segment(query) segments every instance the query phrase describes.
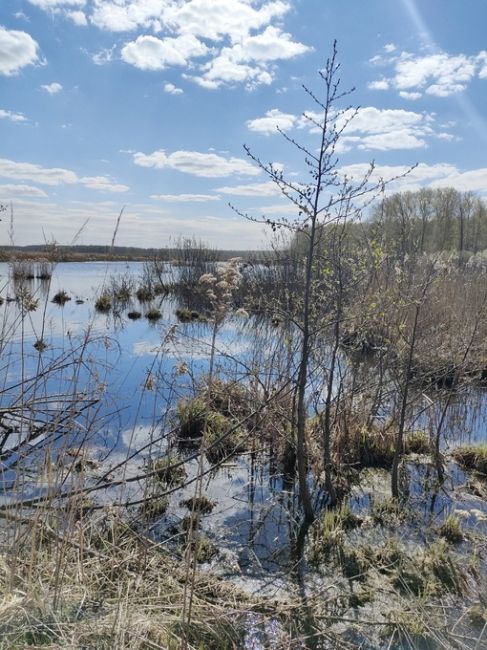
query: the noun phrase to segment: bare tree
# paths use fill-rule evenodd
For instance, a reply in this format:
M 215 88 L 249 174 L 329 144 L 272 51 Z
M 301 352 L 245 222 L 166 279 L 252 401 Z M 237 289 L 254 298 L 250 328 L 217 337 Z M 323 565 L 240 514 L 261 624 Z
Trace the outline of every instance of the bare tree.
M 323 87 L 322 99 L 304 85 L 303 89 L 318 110 L 303 113 L 303 121 L 318 133 L 318 143 L 311 146 L 299 142 L 277 127 L 282 136 L 303 155 L 305 166 L 311 178 L 310 182 L 299 182 L 286 177 L 280 167 L 264 161 L 245 146 L 246 153 L 270 179 L 296 209 L 296 218 L 256 219 L 233 207 L 238 214 L 250 219 L 268 224 L 274 231 L 284 228 L 301 237 L 303 257 L 303 278 L 302 295 L 298 313 L 294 315 L 294 322 L 300 333 L 300 343 L 295 384 L 296 396 L 296 409 L 294 424 L 296 439 L 299 494 L 306 521 L 312 521 L 315 517 L 308 480 L 308 461 L 306 427 L 308 411 L 307 392 L 312 354 L 317 335 L 323 332 L 325 325 L 332 326 L 341 318 L 341 309 L 335 310 L 332 320 L 323 324 L 322 313 L 314 307 L 320 304 L 320 278 L 321 274 L 320 261 L 323 252 L 320 242 L 324 229 L 332 225 L 359 218 L 362 208 L 375 198 L 384 181 L 371 182 L 373 164 L 358 182 L 342 174 L 339 167 L 337 154 L 340 138 L 359 110 L 348 106 L 342 108 L 339 103 L 354 90 L 342 90 L 335 42 L 330 56 L 319 74 Z M 333 387 L 329 384 L 326 392 L 327 408 L 325 414 L 324 438 L 323 442 L 326 486 L 332 498 L 333 493 L 331 448 L 330 401 Z M 337 349 L 335 336 L 335 344 L 331 362 L 334 367 Z M 329 371 L 329 381 L 333 382 L 334 368 Z M 335 326 L 335 335 L 339 332 L 339 327 Z

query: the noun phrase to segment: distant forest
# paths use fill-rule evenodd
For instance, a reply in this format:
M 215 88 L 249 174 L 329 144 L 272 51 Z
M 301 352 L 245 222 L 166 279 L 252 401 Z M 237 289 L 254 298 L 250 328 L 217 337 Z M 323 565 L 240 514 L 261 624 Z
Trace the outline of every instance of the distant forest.
M 361 222 L 349 221 L 345 227 L 348 236 L 358 244 L 363 243 L 363 238 L 376 241 L 393 257 L 444 252 L 455 253 L 466 259 L 487 249 L 487 202 L 471 192 L 460 192 L 452 188 L 440 188 L 396 193 L 377 203 Z M 15 257 L 55 256 L 58 261 L 107 260 L 141 260 L 157 258 L 164 261 L 191 259 L 196 249 L 204 249 L 214 259 L 223 261 L 236 256 L 259 261 L 269 255 L 264 251 L 253 251 L 217 250 L 194 238 L 179 238 L 172 247 L 160 248 L 147 248 L 120 246 L 94 245 L 65 246 L 61 245 L 33 245 L 20 247 L 0 246 L 0 259 L 6 260 Z M 295 253 L 300 250 L 299 242 L 301 238 L 298 233 L 291 247 Z M 322 245 L 326 246 L 327 236 L 322 233 Z M 334 226 L 327 226 L 328 231 Z
M 481 198 L 470 192 L 460 192 L 452 188 L 442 188 L 396 193 L 383 199 L 372 208 L 368 217 L 359 221 L 349 221 L 338 224 L 330 223 L 321 230 L 318 239 L 318 244 L 324 252 L 336 240 L 337 228 L 341 233 L 341 239 L 348 242 L 349 252 L 359 250 L 365 245 L 379 246 L 382 252 L 391 260 L 398 259 L 403 261 L 408 257 L 416 257 L 422 255 L 446 254 L 465 261 L 471 258 L 484 258 L 483 252 L 487 250 L 487 203 Z M 301 256 L 306 246 L 306 232 L 296 234 L 293 243 L 294 254 Z
M 470 192 L 460 192 L 451 188 L 444 189 L 423 189 L 419 191 L 398 193 L 387 198 L 374 209 L 371 218 L 372 227 L 379 224 L 382 229 L 382 237 L 389 247 L 396 247 L 401 254 L 430 253 L 445 251 L 474 254 L 487 249 L 487 203 Z

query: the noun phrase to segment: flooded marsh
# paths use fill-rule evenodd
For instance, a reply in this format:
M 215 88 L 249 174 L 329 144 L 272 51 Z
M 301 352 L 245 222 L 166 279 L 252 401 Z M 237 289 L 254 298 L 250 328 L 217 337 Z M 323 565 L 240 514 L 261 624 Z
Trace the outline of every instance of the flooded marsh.
M 482 466 L 460 451 L 486 445 L 485 390 L 474 385 L 459 387 L 455 393 L 421 388 L 408 406 L 405 451 L 400 468 L 401 499 L 392 499 L 390 481 L 394 446 L 389 434 L 398 397 L 392 376 L 383 380 L 381 404 L 372 407 L 379 372 L 373 357 L 360 362 L 344 348 L 338 355 L 336 370 L 340 387 L 355 404 L 353 417 L 335 412 L 334 458 L 341 464 L 337 476 L 338 504 L 330 508 L 322 471 L 321 417 L 326 400 L 322 372 L 329 365 L 330 345 L 325 339 L 315 357 L 308 390 L 309 484 L 317 514 L 314 523 L 303 523 L 296 476 L 292 465 L 292 376 L 297 352 L 291 328 L 227 306 L 218 321 L 199 304 L 197 309 L 176 293 L 136 295 L 145 271 L 140 263 L 58 263 L 49 279 L 15 277 L 6 265 L 2 269 L 2 298 L 15 297 L 1 306 L 3 379 L 1 411 L 2 513 L 5 543 L 39 520 L 60 540 L 78 529 L 88 554 L 95 548 L 94 535 L 103 536 L 99 524 L 112 516 L 112 536 L 136 536 L 128 543 L 156 545 L 168 560 L 240 594 L 232 631 L 240 636 L 222 647 L 262 648 L 267 647 L 363 647 L 367 648 L 444 647 L 453 634 L 468 648 L 482 642 L 483 590 L 481 577 L 486 572 L 487 490 Z M 433 457 L 433 438 L 441 419 L 441 451 L 445 464 L 441 481 Z M 103 296 L 110 308 L 99 308 Z

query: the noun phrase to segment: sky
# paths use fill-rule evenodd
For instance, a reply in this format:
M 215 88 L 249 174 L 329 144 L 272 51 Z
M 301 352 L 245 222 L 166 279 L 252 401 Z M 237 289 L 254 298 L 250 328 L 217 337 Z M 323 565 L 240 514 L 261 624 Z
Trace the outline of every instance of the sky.
M 256 218 L 294 217 L 295 209 L 245 153 L 244 144 L 261 160 L 279 165 L 287 179 L 304 183 L 309 177 L 304 158 L 276 129 L 314 151 L 319 144 L 319 136 L 302 115 L 318 112 L 303 84 L 321 99 L 323 90 L 319 75 L 336 39 L 342 87 L 356 89 L 345 101 L 359 110 L 340 137 L 338 173 L 360 178 L 374 160 L 376 175 L 390 180 L 417 164 L 411 173 L 390 185 L 390 191 L 449 186 L 487 197 L 487 36 L 487 0 L 127 0 L 0 0 L 0 203 L 13 205 L 13 241 L 18 245 L 57 241 L 63 244 L 110 244 L 119 212 L 124 209 L 115 244 L 126 246 L 165 247 L 181 237 L 195 236 L 216 247 L 239 250 L 266 246 L 269 238 L 264 225 L 241 217 L 231 206 Z M 0 246 L 11 242 L 8 211 L 0 224 Z

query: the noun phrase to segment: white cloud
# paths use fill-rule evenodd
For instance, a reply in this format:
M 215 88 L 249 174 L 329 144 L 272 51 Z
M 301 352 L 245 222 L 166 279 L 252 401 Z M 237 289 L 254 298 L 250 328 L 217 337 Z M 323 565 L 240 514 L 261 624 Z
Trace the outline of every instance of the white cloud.
M 477 59 L 480 66 L 479 75 L 478 73 L 479 78 L 483 79 L 487 79 L 487 52 L 485 51 L 481 51 L 478 56 Z
M 169 66 L 185 66 L 192 58 L 204 56 L 208 51 L 207 46 L 193 35 L 189 34 L 171 38 L 160 39 L 153 36 L 140 36 L 134 41 L 127 43 L 122 49 L 121 56 L 124 61 L 142 70 L 161 70 Z
M 411 91 L 413 92 L 405 91 L 400 91 L 399 94 L 402 98 L 409 100 L 413 100 L 413 101 L 417 100 L 421 98 L 422 94 L 419 92 Z
M 21 113 L 15 113 L 11 111 L 2 109 L 0 109 L 0 119 L 6 119 L 13 122 L 26 122 L 27 118 Z
M 397 50 L 396 46 L 392 43 L 389 43 L 384 46 L 384 50 L 388 53 L 391 53 Z
M 32 186 L 20 184 L 5 184 L 0 186 L 0 197 L 5 200 L 17 196 L 24 196 L 40 198 L 46 198 L 47 194 L 42 190 L 38 188 Z
M 217 88 L 225 84 L 245 83 L 249 90 L 260 84 L 268 85 L 273 82 L 274 74 L 271 64 L 277 61 L 291 59 L 312 49 L 301 43 L 293 41 L 291 35 L 273 26 L 268 26 L 262 33 L 244 37 L 238 42 L 229 47 L 223 48 L 218 55 L 202 67 L 203 74 L 192 77 L 199 85 L 211 89 Z
M 146 28 L 152 28 L 156 31 L 160 29 L 160 19 L 162 18 L 164 6 L 170 3 L 166 0 L 94 0 L 94 5 L 90 20 L 96 26 L 101 29 L 114 32 L 122 32 L 131 31 L 141 27 Z
M 220 217 L 201 215 L 195 216 L 185 213 L 185 207 L 182 203 L 176 215 L 164 212 L 163 207 L 150 204 L 130 204 L 124 213 L 117 236 L 117 245 L 154 246 L 155 241 L 159 247 L 168 244 L 177 236 L 201 238 L 209 244 L 227 249 L 255 249 L 263 246 L 262 226 L 236 217 L 229 216 L 227 209 L 225 216 Z M 15 201 L 16 241 L 18 245 L 43 242 L 47 238 L 53 237 L 61 244 L 69 244 L 88 218 L 89 224 L 83 229 L 77 243 L 91 244 L 95 241 L 109 244 L 112 238 L 114 225 L 120 210 L 120 201 L 84 201 L 58 203 L 53 201 L 20 199 Z
M 97 65 L 103 65 L 108 63 L 112 61 L 114 52 L 116 48 L 116 44 L 110 48 L 104 49 L 95 54 L 91 57 L 93 62 Z
M 17 180 L 26 180 L 48 185 L 72 184 L 77 183 L 78 179 L 77 175 L 72 171 L 61 168 L 45 168 L 39 165 L 30 163 L 17 162 L 6 159 L 0 159 L 0 176 Z
M 0 74 L 8 76 L 16 74 L 25 66 L 38 62 L 38 44 L 27 32 L 12 30 L 10 31 L 0 26 Z
M 108 192 L 124 192 L 129 189 L 127 186 L 115 183 L 111 180 L 103 176 L 79 178 L 77 174 L 71 170 L 60 168 L 46 168 L 36 164 L 22 162 L 18 162 L 6 159 L 0 159 L 0 177 L 10 178 L 16 180 L 24 180 L 50 186 L 69 185 L 80 184 L 90 189 Z
M 398 109 L 379 109 L 375 107 L 363 107 L 356 112 L 352 109 L 339 114 L 335 119 L 335 123 L 338 130 L 343 130 L 337 149 L 337 154 L 355 148 L 366 150 L 384 150 L 421 148 L 427 146 L 427 138 L 436 136 L 434 129 L 435 121 L 432 114 L 409 111 Z M 286 130 L 293 128 L 302 128 L 314 133 L 320 130 L 317 125 L 321 123 L 322 117 L 319 113 L 307 112 L 300 116 L 281 112 L 276 108 L 266 113 L 264 117 L 255 119 L 247 122 L 247 126 L 254 131 L 265 134 L 276 133 L 275 125 L 278 124 Z
M 175 86 L 174 84 L 170 83 L 165 83 L 164 87 L 164 91 L 169 94 L 174 94 L 174 95 L 178 94 L 182 94 L 185 92 L 180 88 Z
M 99 28 L 117 32 L 130 31 L 140 28 L 149 28 L 157 32 L 164 27 L 173 33 L 190 34 L 214 41 L 218 41 L 226 37 L 234 41 L 254 30 L 262 29 L 273 20 L 281 18 L 290 8 L 290 3 L 279 0 L 261 2 L 260 8 L 255 8 L 250 0 L 187 0 L 183 3 L 179 0 L 95 0 L 91 21 Z
M 209 154 L 191 151 L 177 151 L 167 155 L 163 150 L 158 150 L 149 155 L 139 152 L 135 153 L 133 156 L 134 163 L 139 166 L 151 168 L 163 169 L 167 168 L 201 177 L 206 177 L 210 178 L 234 175 L 258 175 L 260 170 L 245 160 L 233 157 L 227 158 L 211 153 Z
M 180 194 L 176 195 L 166 194 L 162 194 L 160 195 L 151 195 L 150 198 L 156 200 L 175 203 L 180 202 L 202 202 L 217 201 L 221 199 L 218 195 L 198 194 Z
M 228 36 L 233 43 L 254 31 L 263 28 L 273 20 L 283 17 L 290 10 L 290 3 L 282 1 L 261 2 L 259 8 L 253 7 L 256 3 L 245 0 L 191 0 L 185 3 L 169 2 L 163 17 L 174 28 L 183 33 L 190 33 L 216 41 Z
M 258 210 L 264 215 L 282 215 L 280 216 L 289 215 L 298 215 L 298 209 L 293 203 L 289 202 L 289 203 L 267 205 L 259 207 Z
M 392 49 L 388 58 L 381 55 L 373 57 L 369 62 L 373 64 L 390 65 L 394 68 L 391 78 L 385 80 L 393 87 L 399 91 L 400 96 L 406 99 L 419 99 L 423 93 L 438 97 L 447 97 L 465 90 L 470 82 L 476 77 L 487 78 L 487 52 L 482 51 L 477 55 L 471 56 L 464 54 L 452 55 L 444 52 L 426 55 L 414 55 L 408 52 L 402 52 L 397 56 Z M 380 85 L 384 79 L 371 82 L 369 88 L 381 89 Z
M 39 7 L 45 10 L 62 7 L 82 7 L 86 5 L 86 0 L 28 0 L 31 4 Z
M 95 177 L 84 177 L 80 179 L 80 183 L 86 187 L 90 189 L 114 193 L 122 193 L 128 191 L 129 187 L 125 185 L 113 183 L 110 179 L 102 176 Z
M 365 107 L 360 109 L 347 125 L 346 123 L 354 114 L 352 109 L 341 114 L 337 122 L 337 129 L 345 126 L 342 139 L 346 144 L 347 137 L 354 136 L 359 138 L 357 145 L 359 149 L 368 149 L 383 150 L 419 148 L 426 146 L 425 137 L 433 134 L 432 126 L 434 119 L 431 115 L 398 109 L 380 109 L 373 107 Z
M 297 117 L 292 114 L 282 112 L 278 109 L 272 109 L 267 111 L 264 117 L 247 121 L 247 127 L 252 131 L 267 135 L 275 133 L 278 127 L 284 131 L 289 130 L 295 126 Z
M 87 26 L 88 22 L 87 18 L 84 12 L 80 11 L 66 11 L 65 13 L 66 17 L 72 21 L 75 24 L 79 26 Z
M 411 169 L 406 166 L 390 166 L 380 165 L 376 166 L 371 178 L 372 182 L 377 181 L 381 178 L 386 181 L 399 177 L 388 186 L 388 191 L 404 191 L 409 190 L 414 191 L 424 187 L 438 188 L 443 187 L 453 187 L 461 191 L 472 191 L 487 194 L 487 167 L 468 171 L 461 171 L 456 166 L 445 163 L 441 163 L 430 165 L 422 163 L 405 175 Z M 340 168 L 339 173 L 358 180 L 363 178 L 370 166 L 364 164 L 355 164 Z
M 45 90 L 48 94 L 56 94 L 60 92 L 63 88 L 61 84 L 57 82 L 53 82 L 53 83 L 45 85 L 40 85 L 41 89 Z
M 269 182 L 250 184 L 245 184 L 233 186 L 225 186 L 217 188 L 217 192 L 228 195 L 255 197 L 260 197 L 278 195 L 282 193 L 273 181 L 267 181 Z
M 420 88 L 426 88 L 427 93 L 444 97 L 457 92 L 464 90 L 475 74 L 475 63 L 473 59 L 464 55 L 452 56 L 445 54 L 436 54 L 427 56 L 413 58 L 405 57 L 396 63 L 394 82 L 397 88 L 401 90 L 406 90 Z
M 122 50 L 122 60 L 142 70 L 160 70 L 170 66 L 183 66 L 187 68 L 184 76 L 209 89 L 214 89 L 223 85 L 245 84 L 250 90 L 261 84 L 271 84 L 274 78 L 276 61 L 293 58 L 310 50 L 308 46 L 293 40 L 291 35 L 281 30 L 280 21 L 292 8 L 291 0 L 90 0 L 88 18 L 90 23 L 101 29 L 116 32 L 139 32 L 136 39 L 126 43 Z M 66 4 L 85 6 L 85 2 L 81 0 L 31 0 L 46 10 L 63 13 L 83 25 L 87 15 L 80 11 L 67 11 Z M 197 65 L 193 62 L 196 57 L 205 57 L 205 61 Z M 141 30 L 154 32 L 140 34 Z
M 379 79 L 381 80 L 376 80 L 369 83 L 368 84 L 368 88 L 372 90 L 388 90 L 390 86 L 389 80 L 385 79 Z

